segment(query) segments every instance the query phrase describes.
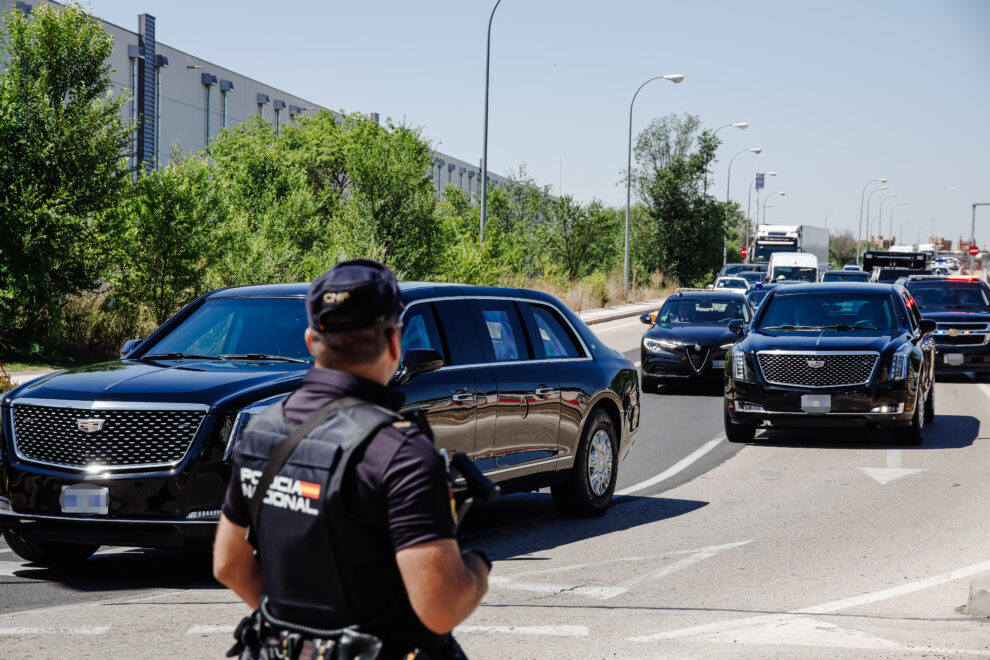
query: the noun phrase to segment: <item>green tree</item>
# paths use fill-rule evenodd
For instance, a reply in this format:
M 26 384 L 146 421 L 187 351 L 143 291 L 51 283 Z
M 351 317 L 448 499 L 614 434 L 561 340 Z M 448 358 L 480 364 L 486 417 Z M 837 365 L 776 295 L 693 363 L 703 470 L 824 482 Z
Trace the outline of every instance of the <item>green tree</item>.
M 856 240 L 851 231 L 846 230 L 840 234 L 833 234 L 830 238 L 830 248 L 829 252 L 831 261 L 837 268 L 847 263 L 856 263 Z
M 697 116 L 686 114 L 681 116 L 669 115 L 655 120 L 638 136 L 635 151 L 638 168 L 632 175 L 638 193 L 646 207 L 648 219 L 638 227 L 635 245 L 637 261 L 648 271 L 658 270 L 687 284 L 699 284 L 707 282 L 720 265 L 726 220 L 725 209 L 704 194 L 704 178 L 707 165 L 713 158 L 717 140 L 702 128 Z
M 39 3 L 28 16 L 17 9 L 4 13 L 4 30 L 0 37 L 4 72 L 0 78 L 0 340 L 22 348 L 51 341 L 58 331 L 63 306 L 67 296 L 94 286 L 107 238 L 100 233 L 100 219 L 115 203 L 126 180 L 126 169 L 121 155 L 129 144 L 128 129 L 118 117 L 124 98 L 113 94 L 108 61 L 113 43 L 100 24 L 77 5 L 56 6 Z
M 205 161 L 191 158 L 180 160 L 178 151 L 174 151 L 172 160 L 163 168 L 141 176 L 121 200 L 116 235 L 113 269 L 108 275 L 115 300 L 122 304 L 147 308 L 156 324 L 161 324 L 182 306 L 202 291 L 205 273 L 204 267 L 211 253 L 212 242 L 211 221 L 213 216 L 207 195 L 209 167 Z
M 538 226 L 539 241 L 543 249 L 542 253 L 549 262 L 560 266 L 569 280 L 575 280 L 597 269 L 607 271 L 613 256 L 619 222 L 617 213 L 596 200 L 587 205 L 576 203 L 570 195 L 547 201 L 545 219 Z

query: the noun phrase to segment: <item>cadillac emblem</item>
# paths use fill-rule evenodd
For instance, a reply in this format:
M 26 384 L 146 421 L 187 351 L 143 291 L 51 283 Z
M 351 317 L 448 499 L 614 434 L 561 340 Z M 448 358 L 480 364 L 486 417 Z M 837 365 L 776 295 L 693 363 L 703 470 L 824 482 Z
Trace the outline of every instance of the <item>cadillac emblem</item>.
M 816 369 L 824 366 L 825 362 L 824 360 L 807 360 L 808 367 Z
M 77 419 L 77 426 L 79 430 L 88 433 L 95 433 L 100 431 L 104 428 L 105 419 L 93 418 L 91 419 Z

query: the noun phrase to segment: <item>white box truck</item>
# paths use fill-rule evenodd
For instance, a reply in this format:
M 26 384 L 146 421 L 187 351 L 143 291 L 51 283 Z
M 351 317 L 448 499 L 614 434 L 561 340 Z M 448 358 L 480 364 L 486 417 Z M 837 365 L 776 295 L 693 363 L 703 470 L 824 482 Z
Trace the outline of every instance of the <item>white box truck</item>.
M 756 263 L 768 263 L 772 254 L 776 252 L 798 252 L 814 254 L 822 267 L 827 269 L 829 262 L 829 234 L 826 228 L 807 225 L 774 225 L 762 224 L 757 227 L 752 254 L 752 260 Z

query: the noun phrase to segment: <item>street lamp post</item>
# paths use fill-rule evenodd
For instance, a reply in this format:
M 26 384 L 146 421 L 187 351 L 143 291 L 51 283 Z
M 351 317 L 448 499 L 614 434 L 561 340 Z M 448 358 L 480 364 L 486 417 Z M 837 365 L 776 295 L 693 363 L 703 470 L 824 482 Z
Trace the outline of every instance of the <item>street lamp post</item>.
M 728 216 L 728 208 L 730 193 L 731 171 L 732 164 L 736 157 L 744 153 L 750 152 L 759 155 L 762 151 L 762 147 L 754 147 L 752 148 L 744 149 L 737 153 L 731 158 L 728 166 L 727 175 L 726 204 L 726 216 Z M 726 228 L 723 228 L 723 266 L 725 266 L 727 262 L 727 241 Z
M 866 234 L 865 238 L 867 243 L 869 243 L 870 235 L 869 237 L 871 220 L 870 215 L 870 206 L 873 195 L 883 190 L 887 190 L 889 186 L 882 186 L 874 190 L 867 196 L 866 203 Z
M 767 206 L 767 202 L 775 195 L 786 196 L 786 192 L 781 191 L 777 191 L 769 194 L 764 202 L 763 209 L 764 209 L 763 214 L 763 219 L 764 225 L 766 222 L 766 217 L 765 215 Z M 757 217 L 759 217 L 759 209 L 757 209 Z
M 972 203 L 972 211 L 971 234 L 970 243 L 971 247 L 976 245 L 975 236 L 975 222 L 976 206 L 990 206 L 990 202 L 986 202 L 982 203 Z M 972 274 L 975 269 L 975 255 L 970 254 L 970 273 Z M 986 267 L 984 263 L 984 268 Z
M 723 125 L 719 127 L 712 132 L 712 138 L 721 130 L 728 127 L 734 127 L 743 130 L 747 129 L 749 125 L 748 122 L 737 122 Z M 706 168 L 704 183 L 704 192 L 707 196 L 708 170 L 707 165 Z
M 482 160 L 482 170 L 481 179 L 482 189 L 480 215 L 480 243 L 483 244 L 486 220 L 487 200 L 487 167 L 488 125 L 489 91 L 490 51 L 491 30 L 494 14 L 502 0 L 497 0 L 491 12 L 488 24 L 486 46 L 485 86 L 484 103 L 483 147 Z
M 889 223 L 890 234 L 892 240 L 894 239 L 893 230 L 893 218 L 895 209 L 901 206 L 905 206 L 910 204 L 907 202 L 902 202 L 895 205 L 891 208 L 890 212 Z
M 630 212 L 631 204 L 631 181 L 632 177 L 631 166 L 631 153 L 633 106 L 638 94 L 645 85 L 655 80 L 662 79 L 668 80 L 676 84 L 680 83 L 685 77 L 681 74 L 669 74 L 650 78 L 641 84 L 634 94 L 630 103 L 628 136 L 627 165 L 626 177 L 627 181 L 627 198 L 625 218 L 624 263 L 624 293 L 628 295 L 629 281 Z
M 878 217 L 878 224 L 877 229 L 882 241 L 882 211 L 884 203 L 886 200 L 894 198 L 899 197 L 899 193 L 893 193 L 888 195 L 882 199 L 879 206 Z M 882 242 L 881 245 L 882 248 Z
M 831 216 L 835 215 L 839 212 L 836 210 L 834 210 L 825 216 L 824 224 L 824 228 L 827 229 L 828 220 L 829 220 Z
M 910 224 L 910 221 L 903 221 L 901 224 L 900 233 L 897 235 L 903 238 L 905 229 L 906 226 Z
M 758 171 L 751 181 L 748 191 L 747 208 L 747 218 L 745 234 L 745 245 L 749 247 L 749 227 L 752 217 L 751 197 L 755 182 L 760 173 Z M 758 223 L 759 217 L 758 209 L 759 207 L 759 195 L 757 190 L 757 199 L 756 203 L 757 209 L 756 219 Z M 766 175 L 775 177 L 777 174 L 776 170 L 762 173 Z M 744 263 L 749 263 L 751 255 L 748 249 Z
M 860 246 L 863 236 L 862 237 L 863 223 L 863 207 L 866 190 L 873 182 L 887 183 L 887 178 L 877 178 L 869 181 L 864 187 L 861 196 L 861 203 L 859 223 L 859 227 L 857 237 L 857 264 L 860 259 Z

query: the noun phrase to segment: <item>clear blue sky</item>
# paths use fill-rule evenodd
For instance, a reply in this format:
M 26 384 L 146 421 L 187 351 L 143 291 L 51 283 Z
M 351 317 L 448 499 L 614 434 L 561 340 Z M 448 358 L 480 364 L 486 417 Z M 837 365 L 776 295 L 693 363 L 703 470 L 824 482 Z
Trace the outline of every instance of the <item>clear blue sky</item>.
M 624 205 L 624 186 L 617 185 L 626 157 L 629 101 L 638 86 L 653 75 L 684 73 L 681 85 L 657 80 L 642 90 L 635 104 L 634 133 L 655 117 L 673 112 L 698 114 L 707 127 L 747 120 L 749 130 L 725 129 L 711 190 L 724 199 L 728 158 L 751 145 L 763 147 L 763 155 L 742 154 L 732 167 L 731 196 L 746 206 L 747 186 L 757 168 L 777 171 L 766 191 L 787 191 L 767 211 L 768 222 L 821 224 L 830 211 L 829 229 L 856 229 L 863 185 L 872 178 L 888 177 L 890 189 L 873 196 L 874 206 L 886 194 L 899 193 L 884 205 L 884 234 L 893 204 L 908 202 L 894 212 L 895 235 L 906 220 L 905 238 L 928 237 L 931 228 L 953 240 L 969 234 L 972 201 L 990 201 L 990 3 L 986 0 L 837 0 L 806 2 L 775 0 L 680 2 L 653 0 L 502 0 L 493 23 L 488 168 L 502 173 L 523 163 L 538 182 L 582 200 L 597 198 L 616 206 Z M 412 2 L 408 0 L 263 2 L 254 0 L 91 0 L 92 13 L 133 30 L 142 11 L 156 16 L 158 37 L 163 42 L 334 109 L 380 113 L 418 126 L 444 152 L 476 163 L 481 156 L 485 31 L 493 0 Z M 990 207 L 977 208 L 977 240 L 990 245 Z

